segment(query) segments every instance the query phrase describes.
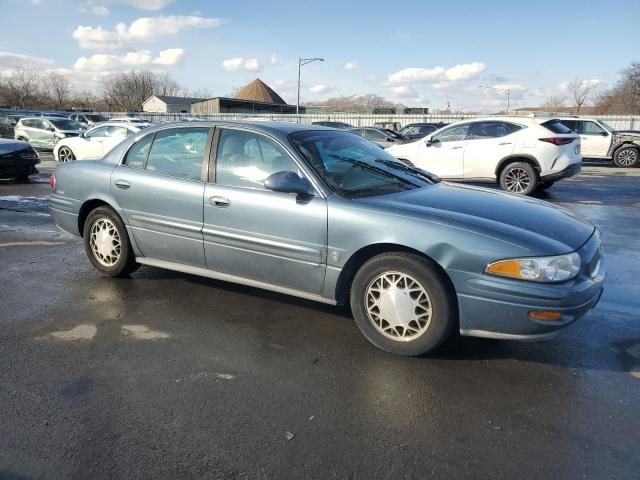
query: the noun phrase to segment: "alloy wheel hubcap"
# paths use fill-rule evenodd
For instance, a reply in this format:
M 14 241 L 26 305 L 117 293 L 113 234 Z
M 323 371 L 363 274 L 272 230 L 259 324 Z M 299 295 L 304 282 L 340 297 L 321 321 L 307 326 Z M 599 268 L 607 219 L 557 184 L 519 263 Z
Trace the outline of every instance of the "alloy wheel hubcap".
M 432 316 L 432 308 L 429 296 L 426 291 L 419 282 L 407 274 L 399 272 L 385 272 L 375 277 L 368 286 L 365 295 L 367 314 L 372 325 L 383 335 L 397 341 L 409 341 L 414 340 L 425 332 L 430 324 Z
M 505 183 L 507 190 L 516 193 L 520 193 L 526 190 L 531 184 L 531 178 L 529 174 L 525 169 L 519 168 L 513 168 L 506 173 L 505 179 Z
M 90 247 L 95 258 L 103 265 L 109 267 L 114 265 L 120 257 L 121 247 L 120 237 L 116 227 L 108 218 L 100 218 L 94 222 L 91 228 L 90 235 Z
M 619 163 L 626 166 L 635 164 L 636 158 L 636 152 L 632 150 L 624 150 L 618 154 L 618 159 Z
M 71 160 L 72 156 L 72 154 L 70 150 L 66 148 L 63 148 L 59 150 L 59 158 L 61 162 L 66 162 Z

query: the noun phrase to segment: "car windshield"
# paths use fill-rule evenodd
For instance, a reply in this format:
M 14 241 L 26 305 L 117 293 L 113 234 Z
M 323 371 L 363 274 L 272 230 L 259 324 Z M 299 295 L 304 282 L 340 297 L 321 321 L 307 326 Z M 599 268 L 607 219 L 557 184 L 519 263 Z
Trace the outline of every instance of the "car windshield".
M 87 119 L 93 122 L 104 122 L 108 120 L 108 117 L 100 115 L 85 115 Z
M 292 134 L 290 138 L 294 146 L 316 173 L 321 177 L 331 190 L 338 194 L 348 198 L 382 195 L 421 188 L 434 183 L 436 179 L 425 172 L 407 166 L 376 145 L 354 134 L 340 131 L 305 131 Z
M 74 121 L 62 119 L 51 119 L 49 120 L 58 130 L 77 130 L 82 129 L 82 126 Z

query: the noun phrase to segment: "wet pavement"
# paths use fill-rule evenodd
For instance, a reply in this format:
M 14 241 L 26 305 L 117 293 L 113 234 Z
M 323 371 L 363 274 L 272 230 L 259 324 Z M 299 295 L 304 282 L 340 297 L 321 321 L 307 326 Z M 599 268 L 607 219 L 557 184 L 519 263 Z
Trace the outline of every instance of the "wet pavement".
M 51 222 L 43 197 L 49 193 L 48 173 L 54 165 L 47 163 L 28 185 L 0 184 L 0 479 L 63 478 L 363 478 L 493 478 L 640 479 L 640 281 L 640 171 L 613 169 L 605 163 L 587 165 L 580 176 L 556 184 L 540 198 L 559 203 L 592 221 L 602 229 L 609 274 L 603 299 L 594 311 L 549 342 L 516 343 L 463 338 L 450 341 L 430 357 L 405 358 L 385 353 L 368 344 L 344 309 L 188 275 L 144 267 L 127 279 L 106 279 L 93 272 L 80 241 L 59 232 Z

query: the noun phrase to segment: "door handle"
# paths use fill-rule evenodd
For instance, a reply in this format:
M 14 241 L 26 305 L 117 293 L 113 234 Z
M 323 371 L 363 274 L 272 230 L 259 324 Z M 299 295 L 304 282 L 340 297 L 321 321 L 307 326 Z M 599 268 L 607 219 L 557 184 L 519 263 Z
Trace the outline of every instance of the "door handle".
M 513 143 L 511 142 L 501 142 L 503 143 L 499 143 L 499 145 L 510 145 Z
M 118 180 L 115 182 L 115 186 L 118 188 L 122 189 L 126 189 L 130 188 L 130 183 L 124 180 Z
M 454 149 L 460 149 L 464 147 L 460 146 L 455 146 L 450 148 L 453 150 Z
M 211 205 L 220 208 L 224 208 L 229 207 L 231 203 L 230 200 L 224 197 L 218 196 L 213 196 L 215 197 L 210 197 L 209 201 Z

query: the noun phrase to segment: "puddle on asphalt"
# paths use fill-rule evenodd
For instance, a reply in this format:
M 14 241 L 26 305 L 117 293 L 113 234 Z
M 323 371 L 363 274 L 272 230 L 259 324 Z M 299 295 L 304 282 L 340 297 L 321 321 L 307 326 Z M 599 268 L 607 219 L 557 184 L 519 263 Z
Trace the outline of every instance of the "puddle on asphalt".
M 149 329 L 149 327 L 142 325 L 124 325 L 121 329 L 121 334 L 137 339 L 144 340 L 166 339 L 170 337 L 170 335 L 166 333 L 159 331 Z
M 40 339 L 46 338 L 63 341 L 83 341 L 92 340 L 95 336 L 97 332 L 97 328 L 95 325 L 87 324 L 81 324 L 70 330 L 60 331 L 50 333 L 47 337 L 40 337 Z

